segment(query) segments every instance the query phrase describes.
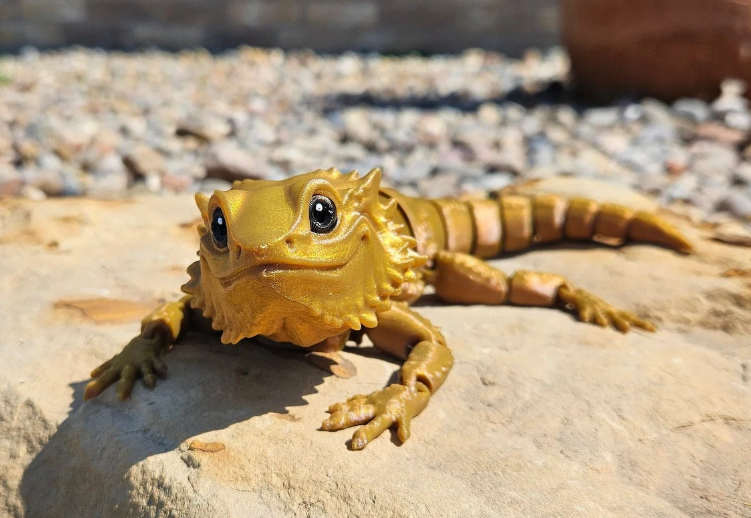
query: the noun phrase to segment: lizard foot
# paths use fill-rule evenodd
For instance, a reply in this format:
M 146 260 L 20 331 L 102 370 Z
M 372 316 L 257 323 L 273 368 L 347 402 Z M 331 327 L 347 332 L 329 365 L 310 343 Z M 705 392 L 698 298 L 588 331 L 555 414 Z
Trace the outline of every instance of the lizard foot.
M 655 326 L 651 323 L 638 317 L 632 313 L 615 308 L 598 297 L 582 289 L 564 287 L 559 288 L 558 299 L 565 304 L 573 306 L 581 321 L 588 323 L 593 323 L 603 327 L 612 326 L 621 332 L 626 333 L 633 326 L 652 332 L 656 330 Z
M 361 450 L 370 442 L 394 425 L 397 425 L 397 435 L 402 443 L 410 437 L 410 425 L 412 418 L 420 413 L 427 405 L 430 395 L 429 390 L 419 382 L 414 389 L 400 384 L 393 384 L 383 389 L 374 392 L 369 395 L 357 395 L 350 398 L 345 402 L 332 404 L 327 411 L 331 414 L 322 424 L 321 429 L 331 431 L 344 429 L 353 426 L 363 424 L 353 435 L 351 446 L 352 450 Z
M 116 390 L 120 401 L 128 398 L 133 388 L 136 378 L 140 375 L 148 388 L 154 388 L 156 381 L 155 373 L 161 377 L 166 376 L 167 367 L 159 357 L 159 353 L 162 349 L 162 338 L 158 336 L 151 337 L 137 336 L 118 354 L 92 371 L 91 376 L 94 380 L 87 384 L 84 393 L 84 401 L 92 399 L 100 394 L 107 388 L 119 380 Z

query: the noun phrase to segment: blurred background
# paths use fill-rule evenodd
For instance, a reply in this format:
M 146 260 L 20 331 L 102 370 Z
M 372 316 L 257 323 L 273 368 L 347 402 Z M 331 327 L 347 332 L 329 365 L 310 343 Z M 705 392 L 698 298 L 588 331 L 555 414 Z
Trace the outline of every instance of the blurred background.
M 518 55 L 530 46 L 549 46 L 558 43 L 557 4 L 555 0 L 417 0 L 405 1 L 383 0 L 9 0 L 0 0 L 0 44 L 7 50 L 28 44 L 45 47 L 56 47 L 74 44 L 132 50 L 152 45 L 171 50 L 200 47 L 218 51 L 240 45 L 285 48 L 310 48 L 323 52 L 364 51 L 393 52 L 459 52 L 468 47 L 480 47 Z
M 382 166 L 387 182 L 412 194 L 442 196 L 502 188 L 512 183 L 560 175 L 604 179 L 645 192 L 698 221 L 721 217 L 751 218 L 751 115 L 748 111 L 746 81 L 751 79 L 751 10 L 750 0 L 416 0 L 220 0 L 0 0 L 0 195 L 41 199 L 51 196 L 119 197 L 124 195 L 222 189 L 241 178 L 277 178 L 332 166 L 363 171 Z

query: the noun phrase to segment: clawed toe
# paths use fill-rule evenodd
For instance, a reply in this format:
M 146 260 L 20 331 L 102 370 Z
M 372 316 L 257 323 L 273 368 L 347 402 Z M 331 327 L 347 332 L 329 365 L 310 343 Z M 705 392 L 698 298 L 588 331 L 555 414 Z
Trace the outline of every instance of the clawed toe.
M 655 326 L 649 322 L 642 319 L 629 312 L 617 309 L 595 296 L 583 290 L 562 289 L 559 293 L 560 299 L 565 306 L 575 311 L 582 322 L 595 324 L 604 327 L 612 327 L 623 333 L 629 332 L 632 326 L 640 328 L 651 332 L 656 330 Z
M 157 377 L 165 377 L 167 373 L 167 367 L 159 357 L 159 343 L 156 339 L 140 336 L 135 338 L 124 348 L 122 352 L 102 364 L 91 372 L 93 379 L 86 387 L 84 391 L 84 401 L 95 398 L 112 385 L 116 384 L 116 392 L 119 399 L 124 400 L 130 397 L 138 377 L 142 378 L 145 386 L 152 389 L 156 386 Z
M 410 423 L 412 418 L 421 412 L 427 404 L 430 395 L 429 391 L 422 391 L 400 384 L 395 384 L 374 392 L 368 396 L 362 395 L 353 396 L 343 403 L 335 403 L 329 407 L 330 416 L 322 422 L 321 430 L 332 431 L 344 429 L 356 425 L 363 425 L 353 433 L 351 449 L 356 450 L 362 449 L 389 428 L 396 425 L 398 438 L 402 441 L 406 441 L 410 435 Z

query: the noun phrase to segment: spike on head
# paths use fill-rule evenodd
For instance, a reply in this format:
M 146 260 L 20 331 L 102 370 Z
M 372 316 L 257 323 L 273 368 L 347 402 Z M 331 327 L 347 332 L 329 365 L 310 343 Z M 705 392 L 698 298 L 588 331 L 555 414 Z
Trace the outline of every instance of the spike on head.
M 359 179 L 355 179 L 355 185 L 353 189 L 349 191 L 344 203 L 350 205 L 354 210 L 368 212 L 375 215 L 377 213 L 382 219 L 384 216 L 384 209 L 380 204 L 378 196 L 378 191 L 380 187 L 381 175 L 380 169 L 373 169 L 366 175 Z
M 371 192 L 374 187 L 377 191 L 380 187 L 380 185 L 382 178 L 382 172 L 380 168 L 374 168 L 364 176 L 362 180 L 364 185 L 368 185 Z
M 195 193 L 195 201 L 198 208 L 205 223 L 208 224 L 209 220 L 208 212 L 209 198 L 204 195 L 205 194 L 199 193 Z

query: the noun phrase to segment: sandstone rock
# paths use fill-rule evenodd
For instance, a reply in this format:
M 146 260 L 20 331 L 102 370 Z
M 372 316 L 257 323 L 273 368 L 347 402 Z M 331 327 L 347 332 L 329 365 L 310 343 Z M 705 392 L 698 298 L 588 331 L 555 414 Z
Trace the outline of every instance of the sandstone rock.
M 167 173 L 160 178 L 160 185 L 167 190 L 171 192 L 186 192 L 190 190 L 193 184 L 193 180 L 190 176 L 182 175 L 174 175 L 170 173 Z
M 737 189 L 731 193 L 724 199 L 720 205 L 720 208 L 729 211 L 736 216 L 747 220 L 751 220 L 751 188 Z
M 85 188 L 87 195 L 95 198 L 106 198 L 123 196 L 127 191 L 129 183 L 128 175 L 123 171 L 121 172 L 113 172 L 106 174 L 93 174 L 88 177 Z
M 19 195 L 23 198 L 33 201 L 42 201 L 47 199 L 47 196 L 44 191 L 32 185 L 25 185 L 19 190 Z
M 139 383 L 130 401 L 118 402 L 113 390 L 86 404 L 80 399 L 91 368 L 115 354 L 140 327 L 136 318 L 130 323 L 97 324 L 53 309 L 56 301 L 87 296 L 142 302 L 179 297 L 185 266 L 195 259 L 197 210 L 188 195 L 123 201 L 51 200 L 43 204 L 0 202 L 0 286 L 11 296 L 1 297 L 0 384 L 0 513 L 27 517 L 98 516 L 271 517 L 494 516 L 525 517 L 744 516 L 751 497 L 747 471 L 751 460 L 751 387 L 749 380 L 751 309 L 744 277 L 722 277 L 724 270 L 748 268 L 751 250 L 699 239 L 699 231 L 683 226 L 700 250 L 689 258 L 650 246 L 629 246 L 617 253 L 603 248 L 541 250 L 495 262 L 506 271 L 528 268 L 557 272 L 614 303 L 656 321 L 662 328 L 655 334 L 617 332 L 586 325 L 557 310 L 506 307 L 419 306 L 418 311 L 442 327 L 457 360 L 451 376 L 412 426 L 412 437 L 400 447 L 387 434 L 360 452 L 347 451 L 348 431 L 332 433 L 316 431 L 330 403 L 383 386 L 399 366 L 383 355 L 355 347 L 342 354 L 356 366 L 357 375 L 347 380 L 330 375 L 290 353 L 248 342 L 224 347 L 213 336 L 190 333 L 166 355 L 171 375 L 150 392 Z M 225 445 L 221 452 L 190 450 L 195 441 Z M 4 215 L 18 220 L 13 226 L 2 226 Z
M 228 142 L 222 142 L 212 146 L 207 155 L 205 161 L 206 176 L 231 181 L 250 179 L 268 178 L 271 173 L 270 167 L 248 151 Z
M 712 239 L 726 243 L 741 246 L 751 247 L 751 227 L 747 228 L 737 222 L 733 221 L 720 224 L 712 230 Z
M 60 169 L 24 169 L 23 174 L 25 184 L 31 186 L 40 190 L 49 196 L 61 195 L 64 191 L 64 181 Z
M 134 175 L 140 177 L 144 177 L 149 174 L 162 174 L 166 169 L 166 162 L 163 156 L 158 152 L 146 145 L 137 145 L 124 157 L 123 162 Z
M 13 167 L 0 164 L 0 197 L 8 197 L 17 195 L 21 188 L 23 182 L 21 177 Z
M 657 203 L 651 198 L 624 187 L 601 180 L 586 178 L 579 178 L 559 176 L 509 186 L 506 192 L 553 194 L 569 197 L 581 197 L 591 199 L 601 203 L 613 203 L 628 206 L 639 210 L 654 211 L 658 208 Z
M 191 117 L 182 122 L 177 128 L 177 135 L 190 135 L 205 141 L 211 142 L 225 137 L 232 132 L 232 127 L 230 123 L 226 118 L 207 114 L 202 114 Z
M 426 198 L 441 198 L 448 197 L 455 193 L 460 180 L 460 176 L 454 172 L 446 172 L 426 178 L 417 182 L 417 188 L 421 195 Z

